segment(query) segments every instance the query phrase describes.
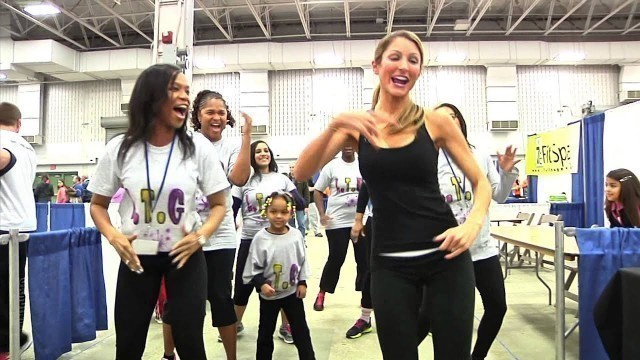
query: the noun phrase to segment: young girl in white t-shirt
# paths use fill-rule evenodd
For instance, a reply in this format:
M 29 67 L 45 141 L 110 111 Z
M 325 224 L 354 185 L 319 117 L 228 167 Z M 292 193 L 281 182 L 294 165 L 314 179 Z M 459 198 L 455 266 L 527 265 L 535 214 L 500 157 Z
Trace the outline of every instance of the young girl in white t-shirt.
M 251 241 L 257 232 L 267 227 L 269 223 L 261 214 L 262 207 L 268 195 L 277 191 L 287 192 L 293 195 L 297 207 L 304 208 L 305 204 L 297 192 L 294 184 L 288 177 L 278 172 L 278 167 L 272 152 L 266 142 L 258 140 L 251 144 L 251 166 L 254 172 L 245 186 L 232 188 L 234 214 L 241 206 L 243 223 L 241 235 L 241 243 L 237 255 L 234 291 L 234 301 L 238 323 L 238 334 L 243 330 L 242 319 L 250 296 L 253 290 L 252 286 L 243 284 L 242 273 L 246 262 Z M 277 335 L 288 343 L 293 343 L 291 332 L 285 317 L 283 315 L 283 323 Z
M 261 229 L 255 236 L 250 246 L 248 258 L 242 274 L 243 282 L 256 288 L 260 294 L 260 318 L 257 345 L 256 359 L 271 359 L 273 352 L 273 335 L 276 325 L 278 311 L 284 311 L 291 325 L 292 335 L 301 360 L 311 360 L 315 357 L 304 310 L 303 300 L 306 295 L 307 286 L 306 282 L 309 272 L 305 243 L 303 234 L 295 228 L 289 228 L 288 223 L 295 210 L 294 200 L 290 194 L 282 192 L 274 192 L 266 198 L 261 210 L 262 216 L 268 219 L 269 227 Z
M 185 129 L 189 106 L 189 85 L 178 67 L 159 63 L 144 70 L 136 81 L 129 104 L 129 125 L 127 133 L 108 142 L 105 153 L 98 163 L 94 179 L 88 187 L 92 191 L 91 216 L 98 229 L 108 240 L 122 259 L 118 274 L 115 308 L 116 359 L 139 359 L 143 357 L 149 322 L 159 291 L 161 280 L 165 276 L 168 296 L 172 302 L 170 317 L 173 325 L 173 336 L 178 350 L 184 359 L 206 359 L 202 331 L 205 312 L 207 271 L 202 246 L 218 228 L 226 212 L 225 190 L 230 186 L 221 167 L 210 165 L 219 161 L 211 143 L 201 136 L 191 136 Z M 206 194 L 211 214 L 197 231 L 192 231 L 188 219 L 196 210 L 195 193 L 199 190 Z M 125 189 L 125 195 L 119 208 L 123 228 L 117 230 L 112 224 L 107 211 L 111 198 L 121 186 Z

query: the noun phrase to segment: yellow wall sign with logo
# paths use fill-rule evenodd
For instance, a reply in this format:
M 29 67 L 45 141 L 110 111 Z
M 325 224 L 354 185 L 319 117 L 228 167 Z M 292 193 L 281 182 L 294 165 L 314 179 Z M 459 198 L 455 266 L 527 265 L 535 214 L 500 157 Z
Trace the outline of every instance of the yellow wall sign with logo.
M 532 175 L 566 174 L 578 172 L 578 164 L 580 153 L 580 123 L 570 125 L 547 132 L 529 136 L 527 141 L 526 162 L 526 175 Z

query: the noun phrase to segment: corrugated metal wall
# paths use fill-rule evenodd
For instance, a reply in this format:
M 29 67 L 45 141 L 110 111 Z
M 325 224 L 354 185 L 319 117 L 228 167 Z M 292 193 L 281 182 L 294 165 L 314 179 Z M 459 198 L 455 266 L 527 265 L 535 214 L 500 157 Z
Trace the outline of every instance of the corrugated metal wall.
M 18 86 L 0 86 L 0 102 L 7 102 L 15 104 L 17 104 Z
M 617 66 L 521 66 L 517 66 L 518 86 L 518 104 L 521 123 L 521 132 L 532 133 L 548 130 L 558 126 L 558 110 L 566 106 L 566 111 L 570 111 L 573 119 L 581 117 L 581 105 L 591 100 L 597 109 L 605 109 L 617 105 L 619 69 Z
M 105 131 L 100 125 L 100 117 L 115 116 L 121 116 L 120 104 L 121 100 L 121 88 L 119 79 L 108 81 L 99 81 L 68 83 L 50 84 L 45 86 L 44 124 L 47 143 L 76 143 L 84 141 L 104 141 Z
M 425 69 L 412 90 L 413 99 L 417 104 L 427 107 L 434 107 L 443 102 L 450 103 L 458 107 L 465 118 L 469 132 L 480 132 L 486 130 L 487 115 L 486 102 L 486 68 L 478 66 L 468 66 L 466 67 L 429 67 Z
M 220 73 L 214 74 L 194 75 L 191 87 L 191 100 L 193 101 L 199 91 L 206 90 L 212 90 L 220 93 L 226 101 L 231 113 L 237 122 L 237 126 L 234 128 L 227 127 L 223 133 L 223 136 L 230 137 L 240 136 L 240 125 L 242 122 L 240 114 L 240 73 Z

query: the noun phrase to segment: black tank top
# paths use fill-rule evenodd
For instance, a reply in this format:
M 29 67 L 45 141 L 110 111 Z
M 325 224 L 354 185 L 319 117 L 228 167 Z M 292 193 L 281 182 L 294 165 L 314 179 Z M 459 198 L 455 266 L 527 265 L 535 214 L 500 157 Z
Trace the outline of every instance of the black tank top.
M 373 224 L 373 237 L 372 246 L 373 254 L 431 249 L 440 245 L 432 241 L 434 237 L 457 224 L 450 208 L 445 202 L 440 193 L 437 174 L 438 152 L 424 125 L 420 126 L 413 141 L 409 144 L 400 148 L 374 149 L 364 136 L 360 136 L 359 145 L 359 163 L 361 173 L 368 187 L 371 201 L 376 220 Z

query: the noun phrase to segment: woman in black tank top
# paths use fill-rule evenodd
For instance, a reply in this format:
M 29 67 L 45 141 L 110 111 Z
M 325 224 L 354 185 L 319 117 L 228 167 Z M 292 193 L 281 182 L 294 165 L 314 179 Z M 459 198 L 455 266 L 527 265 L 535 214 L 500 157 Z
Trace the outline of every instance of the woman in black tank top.
M 423 52 L 420 39 L 412 32 L 398 31 L 387 36 L 378 43 L 372 65 L 381 82 L 374 94 L 372 111 L 345 113 L 335 116 L 328 128 L 302 152 L 294 172 L 297 178 L 307 178 L 334 157 L 343 146 L 350 145 L 358 149 L 361 173 L 367 184 L 376 219 L 373 225 L 371 272 L 371 293 L 376 316 L 378 338 L 385 359 L 418 359 L 418 312 L 423 286 L 428 289 L 435 359 L 466 360 L 470 358 L 473 323 L 474 299 L 474 282 L 472 262 L 467 250 L 478 235 L 490 201 L 490 185 L 474 159 L 457 125 L 444 113 L 426 112 L 410 100 L 409 93 L 419 76 L 423 62 Z M 440 194 L 437 175 L 437 159 L 440 146 L 447 151 L 473 185 L 475 202 L 466 222 L 459 226 Z

